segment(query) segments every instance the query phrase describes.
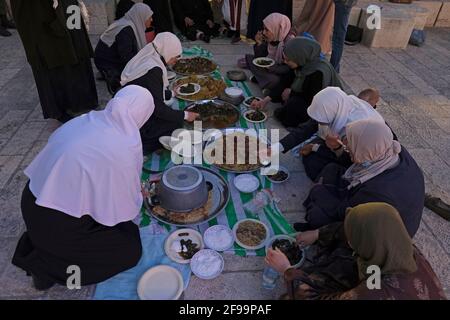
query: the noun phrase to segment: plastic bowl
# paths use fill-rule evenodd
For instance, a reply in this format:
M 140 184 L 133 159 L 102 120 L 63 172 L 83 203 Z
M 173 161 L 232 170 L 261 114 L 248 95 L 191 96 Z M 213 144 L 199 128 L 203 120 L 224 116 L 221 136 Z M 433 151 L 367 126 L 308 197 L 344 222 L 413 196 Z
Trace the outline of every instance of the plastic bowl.
M 225 89 L 225 92 L 229 97 L 234 98 L 238 98 L 242 96 L 243 94 L 243 90 L 237 87 L 230 87 Z

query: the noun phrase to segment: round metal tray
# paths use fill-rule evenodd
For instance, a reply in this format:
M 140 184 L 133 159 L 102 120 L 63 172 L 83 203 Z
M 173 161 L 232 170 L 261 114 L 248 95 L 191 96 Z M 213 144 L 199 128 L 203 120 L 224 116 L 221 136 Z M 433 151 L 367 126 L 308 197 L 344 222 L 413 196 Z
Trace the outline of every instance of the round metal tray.
M 213 77 L 205 75 L 189 75 L 184 77 L 178 78 L 171 83 L 170 85 L 171 91 L 172 89 L 175 93 L 175 97 L 181 100 L 184 100 L 190 102 L 195 102 L 205 100 L 213 100 L 218 98 L 220 96 L 218 95 L 211 97 L 209 97 L 205 99 L 200 99 L 202 100 L 195 99 L 190 96 L 185 96 L 177 94 L 175 88 L 176 90 L 177 85 L 176 85 L 178 82 L 191 76 L 196 76 L 200 78 L 206 78 L 208 77 L 213 79 L 214 80 L 220 80 L 218 79 L 214 79 Z M 223 81 L 223 79 L 219 79 L 222 81 Z
M 152 207 L 149 202 L 147 198 L 144 199 L 144 203 L 146 210 L 146 214 L 150 214 L 154 218 L 161 222 L 174 226 L 180 227 L 189 226 L 194 226 L 202 224 L 207 222 L 215 218 L 220 215 L 227 204 L 230 197 L 230 193 L 228 185 L 226 181 L 217 173 L 210 169 L 204 167 L 194 166 L 202 172 L 204 176 L 206 181 L 211 183 L 213 187 L 211 191 L 212 193 L 212 200 L 213 202 L 212 207 L 207 218 L 196 222 L 187 224 L 175 223 L 171 221 L 168 221 L 159 216 L 155 215 L 152 211 Z
M 214 164 L 210 164 L 220 170 L 227 172 L 239 174 L 242 173 L 251 173 L 256 171 L 264 167 L 266 167 L 265 166 L 261 164 L 254 168 L 255 169 L 247 170 L 235 170 L 227 169 L 213 163 Z M 219 131 L 221 131 L 223 136 L 236 132 L 245 132 L 246 130 L 247 129 L 239 128 L 227 128 L 225 129 Z M 206 144 L 204 149 L 205 149 L 209 146 L 214 144 L 216 139 L 210 139 Z M 270 142 L 268 138 L 266 142 L 268 146 L 270 146 Z
M 199 56 L 191 56 L 182 58 L 178 59 L 180 60 L 184 60 L 196 58 L 200 58 L 199 57 L 210 61 L 216 65 L 216 67 L 214 70 L 207 72 L 191 74 L 192 73 L 183 73 L 175 71 L 172 66 L 171 70 L 179 75 L 184 76 L 204 75 L 209 75 L 215 72 L 219 67 L 217 63 L 211 59 L 205 57 Z

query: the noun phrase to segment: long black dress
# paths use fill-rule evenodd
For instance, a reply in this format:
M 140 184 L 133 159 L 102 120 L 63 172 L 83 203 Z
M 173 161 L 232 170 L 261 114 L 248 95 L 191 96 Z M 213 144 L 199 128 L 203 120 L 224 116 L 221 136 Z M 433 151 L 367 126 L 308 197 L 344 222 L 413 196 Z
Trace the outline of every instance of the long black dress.
M 293 0 L 251 0 L 251 2 L 249 10 L 249 14 L 247 30 L 247 37 L 253 39 L 258 31 L 263 30 L 263 21 L 269 14 L 277 12 L 286 15 L 292 22 L 293 4 Z
M 150 6 L 154 13 L 153 16 L 153 26 L 156 32 L 156 33 L 167 32 L 173 32 L 172 20 L 170 11 L 169 0 L 143 0 L 144 3 Z
M 135 266 L 141 257 L 142 250 L 138 226 L 131 222 L 124 222 L 112 227 L 103 226 L 87 215 L 80 218 L 76 218 L 59 211 L 39 206 L 35 204 L 36 199 L 30 190 L 28 183 L 22 193 L 21 210 L 27 229 L 19 241 L 13 258 L 12 263 L 42 281 L 66 285 L 69 276 L 68 267 L 74 265 L 79 267 L 81 272 L 81 285 L 88 285 L 101 282 L 119 273 Z
M 144 154 L 148 154 L 162 148 L 162 146 L 159 141 L 159 137 L 164 136 L 170 136 L 173 132 L 175 130 L 183 126 L 184 116 L 184 111 L 176 110 L 169 107 L 164 103 L 165 93 L 164 91 L 163 76 L 161 68 L 155 67 L 142 77 L 128 83 L 126 85 L 139 85 L 149 90 L 153 96 L 155 107 L 154 112 L 150 118 L 140 130 Z
M 70 30 L 67 26 L 67 8 L 72 5 L 78 5 L 78 0 L 60 0 L 56 11 L 52 6 L 53 2 L 46 0 L 35 0 L 31 1 L 13 0 L 11 4 L 14 18 L 29 62 L 32 68 L 43 111 L 44 118 L 51 118 L 58 119 L 65 118 L 70 114 L 77 114 L 94 109 L 98 106 L 98 99 L 93 71 L 90 59 L 94 56 L 84 23 L 81 23 L 81 29 Z

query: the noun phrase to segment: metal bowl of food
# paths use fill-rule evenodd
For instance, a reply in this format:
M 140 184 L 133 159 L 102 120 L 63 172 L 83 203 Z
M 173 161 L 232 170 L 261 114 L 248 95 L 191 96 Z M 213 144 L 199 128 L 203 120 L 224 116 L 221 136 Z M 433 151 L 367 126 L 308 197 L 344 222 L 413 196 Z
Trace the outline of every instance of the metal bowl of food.
M 232 81 L 243 81 L 247 80 L 247 76 L 245 72 L 240 70 L 231 70 L 227 72 L 227 77 Z
M 167 210 L 178 212 L 186 212 L 197 209 L 203 206 L 208 199 L 208 186 L 202 172 L 193 166 L 185 165 L 178 165 L 170 168 L 164 172 L 160 182 L 157 187 L 155 197 L 152 201 Z

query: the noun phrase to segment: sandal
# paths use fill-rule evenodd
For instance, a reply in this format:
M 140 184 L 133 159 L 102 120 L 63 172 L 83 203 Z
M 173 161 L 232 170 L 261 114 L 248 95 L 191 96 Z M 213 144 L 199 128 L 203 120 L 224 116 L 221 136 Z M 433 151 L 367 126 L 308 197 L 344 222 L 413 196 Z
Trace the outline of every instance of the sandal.
M 425 207 L 426 207 L 448 221 L 450 221 L 450 205 L 449 205 L 444 202 L 439 198 L 426 194 L 425 197 L 425 203 L 424 201 Z

